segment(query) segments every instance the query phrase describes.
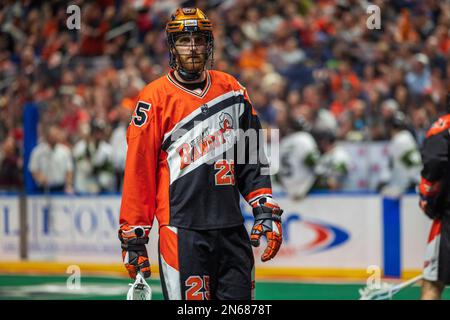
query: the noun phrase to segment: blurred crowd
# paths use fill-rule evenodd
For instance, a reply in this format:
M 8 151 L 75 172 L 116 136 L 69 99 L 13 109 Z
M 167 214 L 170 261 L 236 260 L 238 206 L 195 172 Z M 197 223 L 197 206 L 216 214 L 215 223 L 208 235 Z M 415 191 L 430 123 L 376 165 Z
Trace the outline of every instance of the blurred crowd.
M 209 1 L 143 0 L 14 1 L 4 0 L 0 7 L 0 189 L 16 189 L 22 187 L 23 151 L 23 108 L 26 103 L 33 102 L 38 106 L 40 116 L 39 131 L 42 143 L 60 145 L 60 151 L 55 162 L 65 163 L 65 173 L 53 178 L 43 173 L 53 171 L 36 155 L 29 165 L 38 186 L 43 190 L 63 190 L 67 192 L 94 193 L 120 190 L 126 149 L 125 132 L 133 107 L 133 99 L 146 84 L 166 73 L 168 69 L 168 55 L 164 27 L 169 16 L 178 6 L 197 6 L 203 9 L 214 24 L 215 46 L 213 68 L 230 73 L 246 86 L 264 127 L 280 129 L 281 138 L 296 133 L 299 122 L 313 132 L 328 132 L 334 141 L 391 141 L 395 132 L 391 127 L 403 115 L 402 127 L 410 132 L 418 146 L 422 143 L 427 129 L 438 116 L 445 113 L 445 99 L 450 85 L 450 1 L 428 0 L 359 1 L 355 0 L 222 0 Z M 73 4 L 81 8 L 81 28 L 72 30 L 67 27 L 67 6 Z M 381 29 L 368 29 L 366 7 L 373 3 L 380 8 Z M 43 145 L 35 154 L 45 154 Z

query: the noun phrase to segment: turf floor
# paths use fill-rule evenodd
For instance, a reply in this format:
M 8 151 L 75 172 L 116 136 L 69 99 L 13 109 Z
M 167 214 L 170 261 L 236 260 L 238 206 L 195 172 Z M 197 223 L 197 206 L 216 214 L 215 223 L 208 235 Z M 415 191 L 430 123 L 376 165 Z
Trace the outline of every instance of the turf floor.
M 128 288 L 129 280 L 124 278 L 110 277 L 86 276 L 82 277 L 78 286 L 65 276 L 35 275 L 19 275 L 5 274 L 0 276 L 0 300 L 36 299 L 41 300 L 53 299 L 96 300 L 125 300 Z M 358 289 L 362 288 L 362 284 L 336 283 L 256 281 L 256 300 L 275 300 L 279 299 L 288 300 L 353 300 L 359 298 Z M 419 286 L 413 286 L 403 290 L 394 297 L 395 300 L 414 300 L 419 298 L 420 290 Z M 150 280 L 149 283 L 152 288 L 154 301 L 163 299 L 159 280 Z M 444 293 L 443 298 L 450 300 L 450 287 Z

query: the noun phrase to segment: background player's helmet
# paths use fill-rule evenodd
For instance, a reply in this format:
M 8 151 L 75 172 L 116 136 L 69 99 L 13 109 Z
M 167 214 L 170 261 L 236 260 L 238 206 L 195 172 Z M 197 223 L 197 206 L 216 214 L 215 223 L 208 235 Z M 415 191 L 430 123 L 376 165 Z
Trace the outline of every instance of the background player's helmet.
M 186 69 L 178 62 L 175 47 L 175 43 L 178 36 L 185 34 L 201 33 L 205 35 L 206 41 L 205 66 L 209 59 L 211 59 L 211 66 L 213 61 L 213 55 L 214 41 L 212 31 L 212 23 L 200 9 L 196 8 L 178 8 L 166 25 L 166 34 L 169 47 L 170 60 L 169 64 L 171 68 L 176 69 L 185 80 L 194 80 L 199 78 L 202 72 L 192 72 Z
M 403 112 L 399 111 L 397 111 L 393 116 L 392 118 L 387 121 L 387 125 L 395 129 L 403 130 L 404 129 L 407 127 L 407 123 L 405 114 Z
M 316 129 L 314 130 L 313 130 L 312 134 L 318 144 L 323 143 L 331 144 L 335 143 L 337 138 L 336 133 L 334 130 L 328 129 Z
M 301 116 L 293 119 L 291 123 L 292 128 L 297 132 L 298 131 L 310 132 L 312 129 L 311 124 L 302 116 Z

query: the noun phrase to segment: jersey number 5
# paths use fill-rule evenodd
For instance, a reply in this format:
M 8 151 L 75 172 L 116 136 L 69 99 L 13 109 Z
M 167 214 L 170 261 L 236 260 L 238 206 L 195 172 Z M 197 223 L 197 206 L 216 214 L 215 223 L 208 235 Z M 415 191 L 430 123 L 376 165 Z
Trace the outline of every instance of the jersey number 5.
M 217 161 L 216 162 L 214 168 L 219 171 L 215 174 L 215 184 L 218 185 L 235 185 L 234 163 L 234 161 L 232 160 L 222 159 Z
M 135 111 L 135 114 L 132 121 L 133 121 L 134 125 L 138 126 L 139 127 L 143 126 L 146 122 L 148 118 L 148 114 L 146 113 L 150 110 L 151 106 L 152 105 L 141 101 L 139 101 Z

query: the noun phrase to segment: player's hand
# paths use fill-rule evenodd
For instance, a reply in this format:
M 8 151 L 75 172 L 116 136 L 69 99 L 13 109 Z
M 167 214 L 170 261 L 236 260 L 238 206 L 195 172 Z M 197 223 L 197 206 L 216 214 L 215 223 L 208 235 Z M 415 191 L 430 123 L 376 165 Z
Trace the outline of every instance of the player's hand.
M 423 212 L 431 219 L 436 218 L 437 214 L 434 209 L 434 203 L 436 198 L 440 191 L 440 186 L 439 182 L 431 182 L 422 177 L 419 186 L 419 192 L 420 198 L 419 205 Z
M 273 199 L 268 197 L 264 197 L 252 204 L 253 208 L 253 213 L 255 220 L 251 233 L 250 239 L 253 246 L 258 247 L 260 243 L 260 238 L 264 235 L 267 240 L 267 246 L 261 258 L 262 261 L 265 262 L 275 257 L 282 243 L 282 236 L 281 215 L 283 211 Z
M 131 279 L 135 279 L 138 272 L 141 272 L 144 278 L 150 277 L 151 273 L 150 265 L 145 244 L 147 244 L 149 239 L 148 237 L 150 229 L 138 226 L 130 226 L 126 224 L 120 227 L 118 233 L 122 249 L 122 258 Z

